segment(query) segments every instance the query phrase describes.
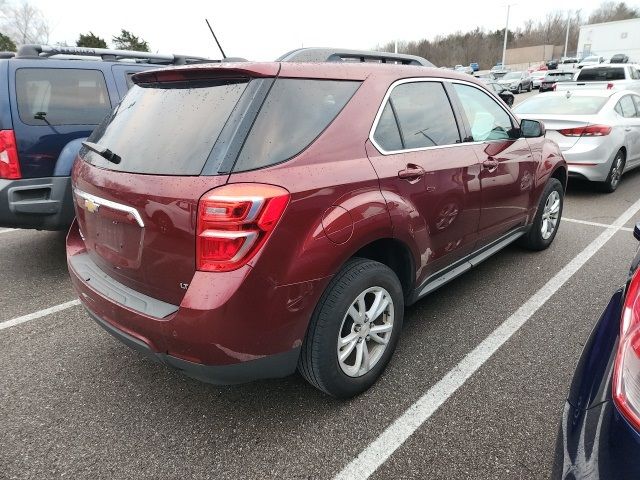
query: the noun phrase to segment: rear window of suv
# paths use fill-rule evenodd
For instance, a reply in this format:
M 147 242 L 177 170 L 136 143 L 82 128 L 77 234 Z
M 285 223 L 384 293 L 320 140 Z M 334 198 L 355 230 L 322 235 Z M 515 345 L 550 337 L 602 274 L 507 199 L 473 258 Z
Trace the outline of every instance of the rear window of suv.
M 577 81 L 600 81 L 621 80 L 625 79 L 624 67 L 599 67 L 595 68 L 583 68 L 578 75 Z
M 40 68 L 21 68 L 16 71 L 16 90 L 19 116 L 22 122 L 28 125 L 47 125 L 44 120 L 33 118 L 38 114 L 42 114 L 51 125 L 98 125 L 112 109 L 104 77 L 101 71 L 95 70 Z
M 121 158 L 120 163 L 115 164 L 92 152 L 83 152 L 84 158 L 92 164 L 106 169 L 137 173 L 165 175 L 199 175 L 221 131 L 248 83 L 246 79 L 241 81 L 226 80 L 201 84 L 186 83 L 180 84 L 154 84 L 133 86 L 113 113 L 94 132 L 88 139 L 108 149 Z

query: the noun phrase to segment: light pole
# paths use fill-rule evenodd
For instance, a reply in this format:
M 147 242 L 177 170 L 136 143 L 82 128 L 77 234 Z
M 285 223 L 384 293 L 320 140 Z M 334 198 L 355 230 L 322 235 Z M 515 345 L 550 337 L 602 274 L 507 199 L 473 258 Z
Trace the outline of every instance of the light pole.
M 506 54 L 506 50 L 508 34 L 508 27 L 509 19 L 510 7 L 514 4 L 508 4 L 507 7 L 507 14 L 505 28 L 505 32 L 503 45 L 502 60 L 502 66 L 503 70 L 505 68 Z
M 568 40 L 569 36 L 570 22 L 570 15 L 568 14 L 567 24 L 566 33 L 565 43 L 564 54 L 564 58 L 568 57 L 567 56 Z

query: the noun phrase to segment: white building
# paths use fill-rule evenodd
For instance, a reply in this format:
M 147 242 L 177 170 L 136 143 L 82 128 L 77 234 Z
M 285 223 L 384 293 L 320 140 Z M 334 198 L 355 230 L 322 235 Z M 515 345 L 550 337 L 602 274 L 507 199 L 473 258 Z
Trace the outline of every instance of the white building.
M 604 56 L 607 60 L 612 56 L 618 53 L 626 54 L 631 61 L 640 62 L 640 18 L 633 19 L 586 25 L 580 27 L 577 51 L 578 58 L 584 57 L 590 54 Z

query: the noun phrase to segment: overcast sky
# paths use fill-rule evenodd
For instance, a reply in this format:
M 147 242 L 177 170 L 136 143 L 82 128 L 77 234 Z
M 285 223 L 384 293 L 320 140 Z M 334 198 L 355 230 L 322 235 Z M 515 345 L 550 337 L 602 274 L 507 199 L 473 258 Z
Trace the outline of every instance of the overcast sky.
M 180 53 L 219 58 L 219 54 L 204 21 L 205 17 L 209 19 L 227 55 L 244 57 L 253 60 L 272 60 L 287 51 L 302 46 L 339 46 L 344 48 L 369 49 L 397 38 L 405 40 L 428 39 L 460 30 L 465 31 L 479 26 L 488 29 L 503 28 L 506 20 L 506 4 L 511 0 L 453 0 L 445 2 L 394 0 L 382 2 L 337 0 L 303 1 L 215 1 L 197 0 L 161 1 L 111 0 L 107 1 L 31 0 L 48 18 L 52 27 L 51 42 L 65 42 L 74 46 L 80 32 L 91 31 L 110 42 L 112 36 L 124 28 L 148 41 L 152 50 L 164 53 Z M 582 9 L 585 16 L 601 4 L 601 0 L 529 0 L 516 3 L 511 7 L 510 26 L 520 26 L 529 18 L 536 20 L 557 9 Z

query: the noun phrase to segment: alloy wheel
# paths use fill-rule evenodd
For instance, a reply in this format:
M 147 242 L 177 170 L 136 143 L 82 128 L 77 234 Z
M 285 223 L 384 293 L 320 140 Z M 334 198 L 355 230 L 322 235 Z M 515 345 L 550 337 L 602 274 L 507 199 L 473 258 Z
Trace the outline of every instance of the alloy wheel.
M 559 220 L 560 206 L 561 202 L 560 195 L 557 191 L 553 190 L 549 195 L 545 203 L 542 215 L 541 233 L 544 240 L 549 239 L 556 229 Z
M 611 187 L 615 189 L 620 181 L 622 175 L 623 167 L 623 162 L 622 155 L 618 154 L 614 160 L 614 164 L 611 171 L 610 183 Z
M 367 289 L 358 295 L 352 303 L 344 317 L 338 334 L 337 349 L 338 362 L 342 371 L 350 377 L 360 377 L 370 371 L 382 357 L 386 349 L 392 334 L 394 318 L 394 306 L 392 298 L 387 290 L 378 286 Z

